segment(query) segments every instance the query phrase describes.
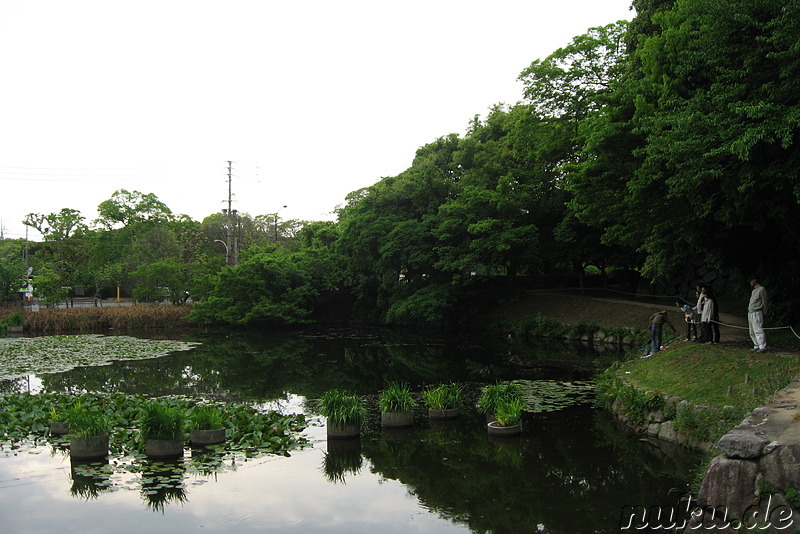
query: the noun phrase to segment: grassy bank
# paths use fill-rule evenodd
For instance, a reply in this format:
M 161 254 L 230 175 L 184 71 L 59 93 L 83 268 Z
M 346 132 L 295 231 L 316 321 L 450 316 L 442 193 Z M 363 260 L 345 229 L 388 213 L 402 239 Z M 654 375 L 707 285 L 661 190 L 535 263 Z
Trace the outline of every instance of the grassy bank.
M 786 353 L 759 353 L 744 349 L 730 348 L 720 345 L 707 345 L 679 342 L 647 359 L 637 358 L 627 363 L 619 370 L 625 379 L 634 385 L 651 391 L 680 397 L 694 404 L 720 408 L 730 406 L 747 411 L 764 404 L 770 395 L 786 386 L 800 371 L 800 360 L 796 354 Z
M 667 308 L 672 323 L 679 331 L 675 338 L 669 328 L 665 329 L 665 350 L 647 358 L 641 358 L 642 352 L 636 349 L 625 356 L 627 362 L 606 370 L 598 376 L 597 385 L 600 397 L 609 402 L 619 399 L 628 417 L 639 425 L 647 424 L 643 416 L 651 410 L 663 410 L 667 420 L 674 420 L 675 428 L 687 436 L 690 443 L 713 442 L 741 421 L 747 412 L 767 403 L 771 395 L 783 388 L 799 373 L 798 340 L 788 331 L 769 331 L 768 336 L 770 351 L 766 353 L 752 352 L 745 317 L 728 313 L 722 317 L 722 344 L 706 345 L 682 341 L 685 334 L 682 314 L 675 308 Z M 645 329 L 648 317 L 655 311 L 664 308 L 662 303 L 555 292 L 530 292 L 512 303 L 508 303 L 493 312 L 494 322 L 558 324 L 563 331 L 591 321 L 602 329 Z M 708 407 L 701 410 L 689 409 L 674 403 L 665 403 L 665 397 L 680 397 L 692 405 Z M 637 335 L 638 348 L 645 346 Z

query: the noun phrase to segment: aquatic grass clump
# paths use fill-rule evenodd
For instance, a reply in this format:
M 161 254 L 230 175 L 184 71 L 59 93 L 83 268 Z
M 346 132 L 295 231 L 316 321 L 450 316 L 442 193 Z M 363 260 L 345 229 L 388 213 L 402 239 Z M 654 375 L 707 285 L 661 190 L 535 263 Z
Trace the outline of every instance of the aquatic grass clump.
M 379 393 L 378 402 L 381 412 L 408 412 L 414 409 L 414 401 L 411 395 L 408 384 L 390 381 L 383 390 Z
M 195 430 L 216 430 L 224 427 L 224 417 L 222 412 L 218 407 L 211 405 L 199 405 L 190 410 L 188 417 L 189 428 Z
M 478 406 L 481 411 L 487 414 L 494 414 L 502 402 L 511 402 L 515 400 L 522 400 L 523 395 L 521 387 L 517 384 L 512 382 L 500 383 L 485 386 L 478 399 Z
M 437 410 L 446 410 L 458 408 L 462 402 L 463 394 L 463 385 L 449 383 L 427 388 L 422 393 L 423 402 L 432 409 Z
M 496 421 L 502 426 L 511 426 L 519 424 L 523 410 L 523 404 L 521 399 L 515 398 L 516 399 L 506 400 L 501 399 L 497 405 L 494 413 Z
M 320 413 L 328 419 L 329 423 L 342 426 L 354 423 L 363 423 L 366 416 L 366 410 L 360 398 L 343 390 L 334 389 L 326 392 L 321 398 L 319 403 Z
M 79 401 L 66 411 L 66 420 L 69 424 L 70 433 L 73 437 L 84 438 L 95 436 L 103 436 L 109 434 L 111 427 L 111 420 L 102 412 L 100 407 L 94 406 L 87 406 Z
M 151 439 L 178 439 L 183 437 L 185 422 L 185 411 L 179 407 L 156 401 L 145 404 L 140 411 L 139 422 L 139 429 L 142 440 Z

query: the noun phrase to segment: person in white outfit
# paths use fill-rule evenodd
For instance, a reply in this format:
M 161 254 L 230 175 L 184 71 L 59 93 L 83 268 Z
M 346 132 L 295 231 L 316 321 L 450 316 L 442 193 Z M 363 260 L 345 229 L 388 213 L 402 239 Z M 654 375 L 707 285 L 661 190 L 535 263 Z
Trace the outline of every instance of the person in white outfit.
M 763 324 L 768 305 L 768 298 L 766 290 L 760 283 L 760 280 L 756 277 L 751 277 L 750 284 L 753 289 L 751 295 L 748 308 L 748 320 L 750 336 L 754 345 L 752 350 L 760 352 L 765 352 L 767 347 L 765 334 Z

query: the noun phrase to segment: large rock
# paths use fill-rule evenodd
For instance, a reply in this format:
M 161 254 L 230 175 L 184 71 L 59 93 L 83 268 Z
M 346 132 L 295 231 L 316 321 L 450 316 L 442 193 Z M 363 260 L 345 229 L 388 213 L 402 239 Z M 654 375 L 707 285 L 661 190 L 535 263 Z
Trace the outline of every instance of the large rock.
M 800 489 L 800 443 L 792 443 L 779 446 L 775 450 L 761 458 L 760 463 L 765 481 L 773 487 L 780 488 L 785 488 Z
M 698 499 L 703 506 L 717 508 L 721 506 L 731 515 L 735 517 L 741 517 L 744 512 L 752 503 L 756 489 L 757 463 L 749 460 L 735 459 L 728 458 L 724 455 L 718 455 L 711 463 L 701 486 Z
M 679 442 L 679 437 L 677 432 L 674 428 L 674 424 L 673 421 L 664 421 L 660 426 L 658 435 L 659 439 L 665 440 L 671 442 Z
M 767 439 L 750 431 L 744 430 L 734 430 L 724 435 L 717 443 L 717 447 L 729 458 L 740 459 L 753 459 L 761 456 L 767 444 L 769 443 Z

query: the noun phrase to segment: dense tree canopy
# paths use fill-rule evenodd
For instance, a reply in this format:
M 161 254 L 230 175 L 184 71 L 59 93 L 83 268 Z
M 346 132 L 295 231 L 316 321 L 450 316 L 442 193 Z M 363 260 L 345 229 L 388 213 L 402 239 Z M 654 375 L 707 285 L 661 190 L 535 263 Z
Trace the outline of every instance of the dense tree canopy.
M 333 301 L 347 304 L 347 314 L 382 323 L 420 325 L 459 320 L 530 277 L 559 274 L 582 277 L 591 266 L 608 280 L 613 272 L 633 273 L 648 282 L 668 284 L 692 272 L 712 270 L 737 280 L 756 272 L 779 296 L 772 312 L 779 321 L 798 319 L 800 290 L 792 282 L 800 273 L 800 27 L 800 3 L 787 0 L 633 0 L 634 19 L 591 29 L 520 72 L 524 99 L 513 105 L 496 105 L 485 117 L 475 116 L 464 136 L 448 133 L 420 147 L 407 170 L 347 195 L 335 222 L 282 221 L 276 213 L 236 216 L 211 215 L 200 223 L 173 214 L 155 195 L 120 190 L 100 205 L 93 227 L 69 207 L 53 215 L 31 214 L 24 221 L 46 237 L 31 250 L 37 271 L 52 288 L 82 285 L 101 289 L 116 285 L 143 299 L 167 297 L 179 303 L 188 292 L 197 302 L 194 315 L 201 320 L 243 324 L 309 321 Z M 5 255 L 0 258 L 0 297 L 10 298 L 21 263 Z M 223 242 L 233 247 L 238 264 L 226 266 Z

